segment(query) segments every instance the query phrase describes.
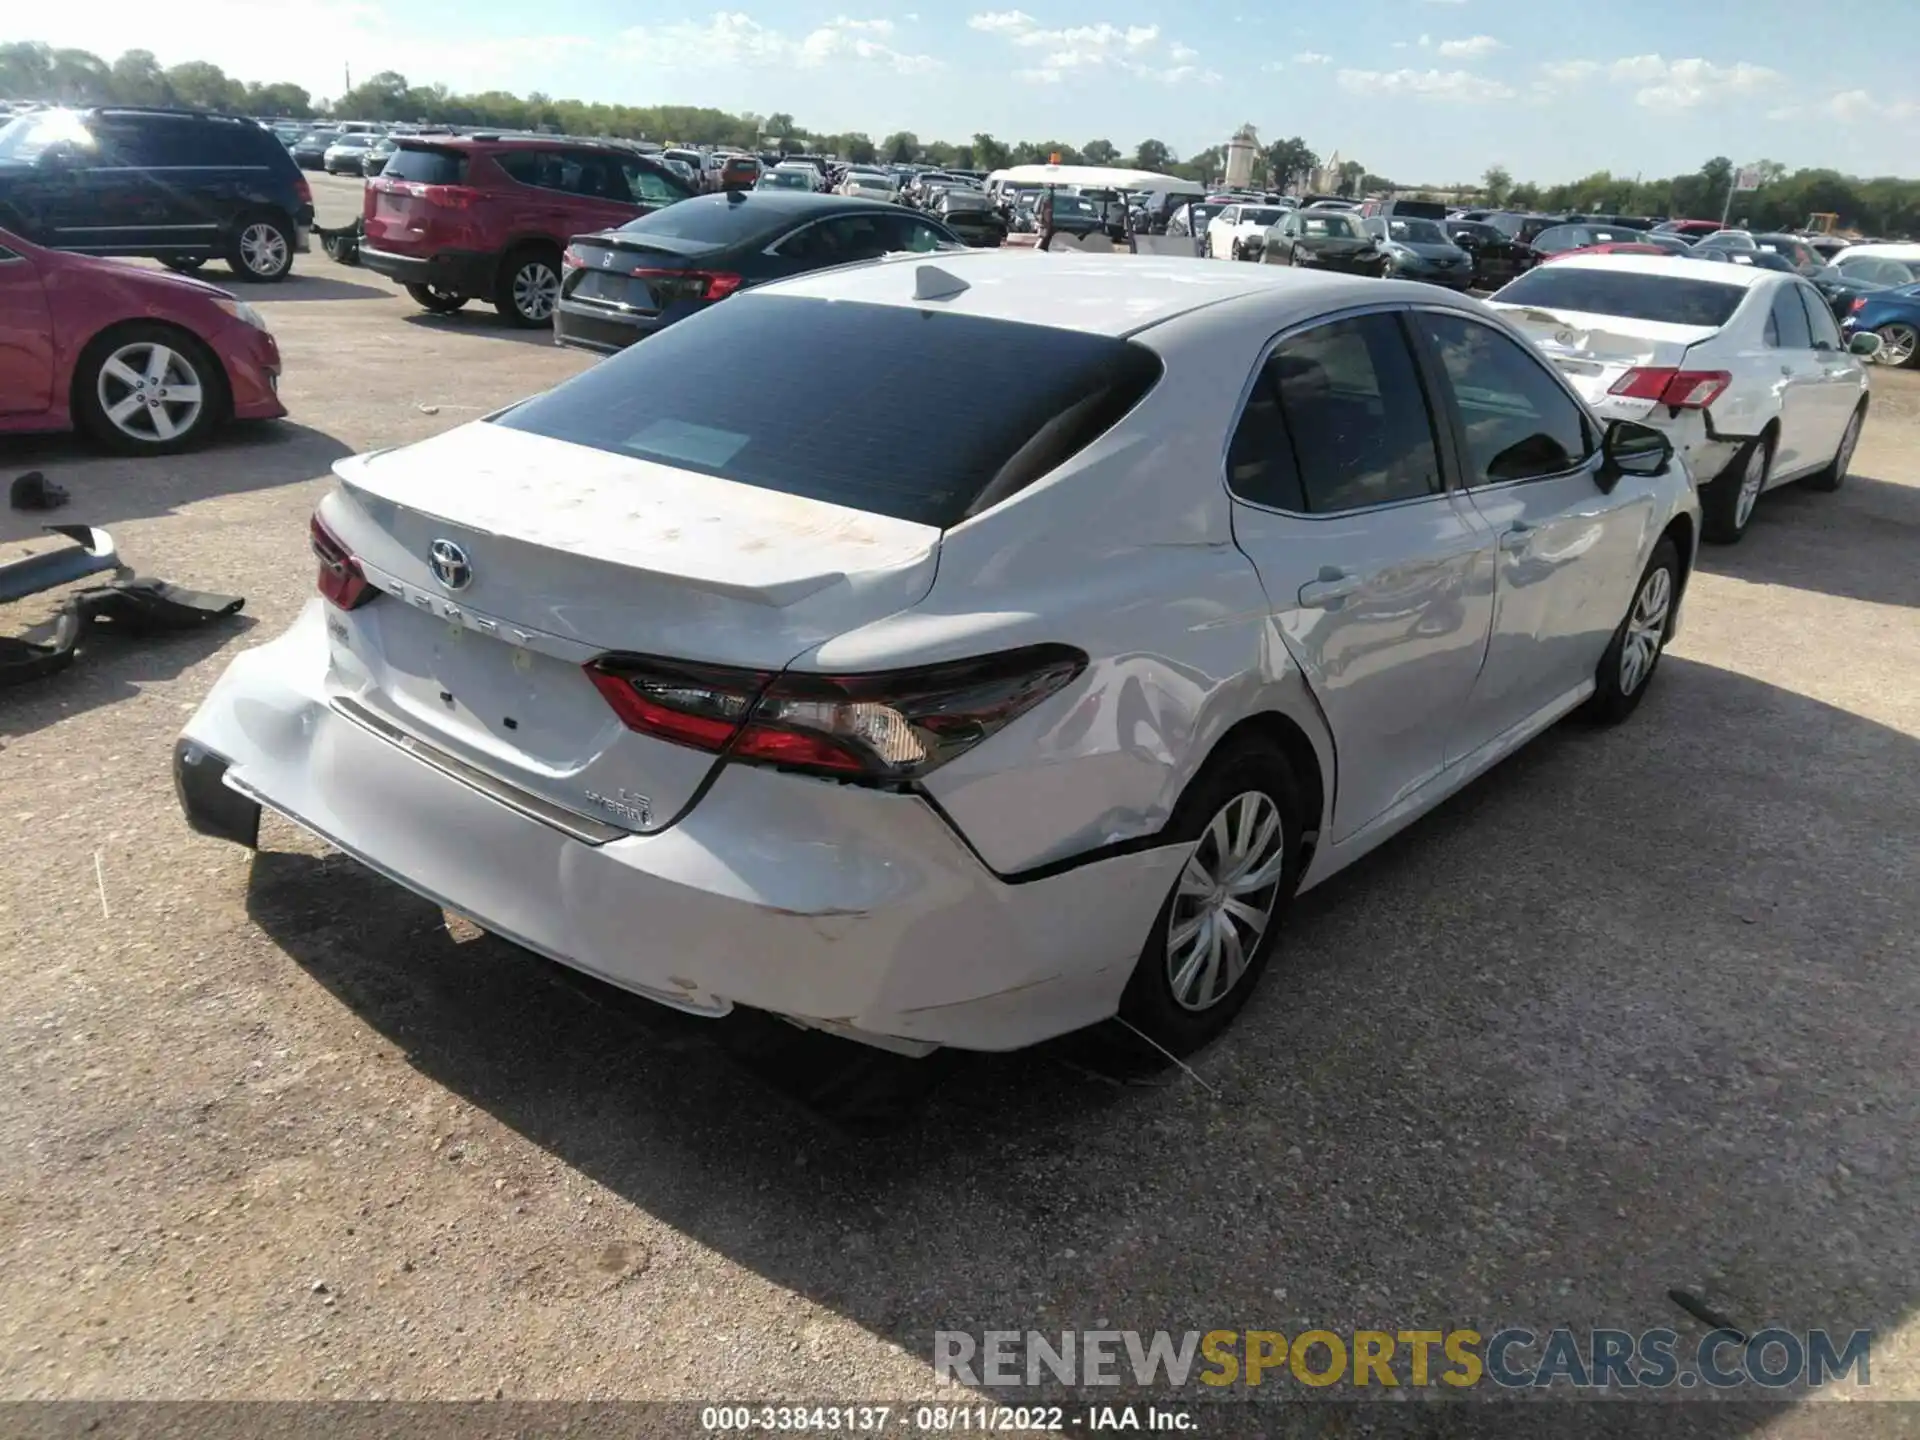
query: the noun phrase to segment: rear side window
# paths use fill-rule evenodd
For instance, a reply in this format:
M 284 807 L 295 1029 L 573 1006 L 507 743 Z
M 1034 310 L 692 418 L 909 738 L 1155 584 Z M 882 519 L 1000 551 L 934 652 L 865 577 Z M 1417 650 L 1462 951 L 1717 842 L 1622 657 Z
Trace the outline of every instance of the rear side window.
M 468 167 L 467 155 L 460 151 L 403 145 L 389 159 L 382 174 L 384 178 L 426 185 L 462 185 L 466 183 Z
M 1812 347 L 1812 338 L 1807 316 L 1792 285 L 1780 285 L 1775 292 L 1765 333 L 1767 343 L 1781 349 L 1806 350 Z
M 1130 341 L 1035 325 L 907 308 L 777 295 L 747 295 L 680 322 L 510 411 L 496 422 L 509 428 L 944 529 L 1018 491 L 1092 442 L 1144 396 L 1162 373 L 1157 356 Z M 779 364 L 741 364 L 742 355 L 778 356 Z M 929 403 L 929 377 L 936 377 L 937 403 Z
M 1234 493 L 1247 500 L 1304 513 L 1331 514 L 1433 494 L 1439 490 L 1439 474 L 1429 409 L 1404 333 L 1394 316 L 1375 314 L 1319 326 L 1283 341 L 1263 367 L 1229 449 L 1229 477 Z
M 1532 269 L 1495 294 L 1495 302 L 1717 329 L 1729 320 L 1747 293 L 1746 287 L 1707 280 L 1622 271 L 1581 268 L 1577 261 Z
M 1818 291 L 1804 285 L 1796 287 L 1807 312 L 1814 349 L 1837 350 L 1843 349 L 1843 342 L 1833 312 Z

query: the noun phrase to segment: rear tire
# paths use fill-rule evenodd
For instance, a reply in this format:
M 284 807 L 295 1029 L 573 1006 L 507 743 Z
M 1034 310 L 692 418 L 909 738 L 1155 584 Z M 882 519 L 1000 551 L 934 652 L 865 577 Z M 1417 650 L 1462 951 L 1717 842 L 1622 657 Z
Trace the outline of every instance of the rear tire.
M 1863 398 L 1852 416 L 1833 460 L 1828 466 L 1805 479 L 1803 483 L 1809 490 L 1830 493 L 1839 489 L 1846 478 L 1867 412 L 1867 401 Z
M 1299 877 L 1304 821 L 1298 784 L 1283 754 L 1263 741 L 1237 741 L 1215 755 L 1183 795 L 1165 832 L 1169 843 L 1184 842 L 1192 848 L 1155 919 L 1120 1004 L 1119 1017 L 1174 1057 L 1190 1054 L 1224 1031 L 1247 1001 L 1267 965 Z M 1150 1066 L 1166 1063 L 1157 1050 L 1141 1059 Z
M 510 253 L 501 266 L 493 304 L 501 317 L 518 328 L 541 328 L 551 326 L 559 295 L 560 256 L 549 246 L 528 246 Z
M 291 271 L 295 252 L 293 230 L 282 217 L 270 212 L 253 212 L 239 217 L 227 241 L 226 260 L 236 278 L 246 282 L 275 283 L 284 280 Z
M 1648 565 L 1636 586 L 1626 614 L 1601 659 L 1596 672 L 1596 691 L 1582 710 L 1585 718 L 1602 725 L 1618 724 L 1634 712 L 1649 687 L 1673 625 L 1682 580 L 1678 550 L 1671 538 L 1662 538 L 1654 549 Z
M 432 313 L 442 315 L 455 313 L 464 307 L 469 297 L 446 291 L 424 284 L 408 284 L 405 288 L 412 299 L 424 309 Z
M 1766 489 L 1771 467 L 1772 445 L 1770 438 L 1763 434 L 1748 441 L 1716 478 L 1700 489 L 1703 517 L 1702 538 L 1712 543 L 1726 545 L 1738 543 L 1746 531 L 1760 497 Z

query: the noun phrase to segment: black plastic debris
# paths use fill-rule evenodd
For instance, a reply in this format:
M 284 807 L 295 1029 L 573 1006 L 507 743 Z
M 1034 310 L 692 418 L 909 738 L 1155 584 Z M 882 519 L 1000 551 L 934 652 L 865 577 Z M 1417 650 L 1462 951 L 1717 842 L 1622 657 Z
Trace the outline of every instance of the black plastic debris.
M 363 220 L 357 217 L 350 225 L 333 228 L 315 225 L 312 231 L 321 238 L 324 251 L 330 259 L 347 266 L 358 266 L 360 245 L 363 231 Z
M 111 537 L 106 531 L 84 526 L 48 526 L 47 530 L 73 540 L 76 544 L 0 565 L 0 603 L 47 591 L 108 569 L 117 571 L 115 578 L 105 585 L 78 590 L 64 599 L 53 619 L 50 633 L 41 641 L 0 635 L 0 689 L 47 677 L 70 666 L 95 626 L 133 638 L 192 630 L 239 613 L 245 599 L 185 589 L 162 580 L 134 575 L 119 563 Z
M 69 496 L 64 487 L 46 478 L 42 472 L 31 471 L 17 477 L 10 486 L 9 497 L 12 508 L 27 511 L 43 511 L 55 509 L 67 503 Z

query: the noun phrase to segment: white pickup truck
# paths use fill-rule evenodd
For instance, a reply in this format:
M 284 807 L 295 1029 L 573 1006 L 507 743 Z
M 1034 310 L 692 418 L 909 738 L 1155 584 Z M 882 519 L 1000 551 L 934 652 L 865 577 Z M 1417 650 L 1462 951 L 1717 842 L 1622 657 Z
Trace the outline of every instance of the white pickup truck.
M 1878 336 L 1845 341 L 1822 295 L 1797 275 L 1675 257 L 1602 254 L 1569 257 L 1535 268 L 1496 293 L 1489 302 L 1528 335 L 1604 419 L 1629 419 L 1665 430 L 1700 483 L 1704 539 L 1731 544 L 1743 536 L 1761 493 L 1798 479 L 1824 491 L 1838 488 L 1849 467 L 1869 403 L 1865 360 L 1878 349 Z

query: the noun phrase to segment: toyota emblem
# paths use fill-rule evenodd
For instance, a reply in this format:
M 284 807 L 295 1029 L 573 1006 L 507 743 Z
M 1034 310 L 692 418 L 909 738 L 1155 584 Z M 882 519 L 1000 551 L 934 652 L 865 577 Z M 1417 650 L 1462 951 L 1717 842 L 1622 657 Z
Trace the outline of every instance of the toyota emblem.
M 473 571 L 467 555 L 461 546 L 451 540 L 437 539 L 432 542 L 429 553 L 429 564 L 435 579 L 448 591 L 457 591 L 466 588 L 472 581 Z

